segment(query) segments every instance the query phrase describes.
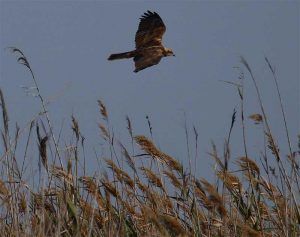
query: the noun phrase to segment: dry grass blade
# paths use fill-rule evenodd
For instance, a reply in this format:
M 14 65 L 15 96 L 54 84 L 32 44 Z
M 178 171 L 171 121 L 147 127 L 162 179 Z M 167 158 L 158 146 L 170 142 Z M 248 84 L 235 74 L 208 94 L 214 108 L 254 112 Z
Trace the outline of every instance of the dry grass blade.
M 156 209 L 159 205 L 160 200 L 161 198 L 159 194 L 153 191 L 152 191 L 145 185 L 139 181 L 137 181 L 137 184 L 139 188 L 145 195 L 146 200 L 145 205 L 152 206 L 151 208 L 152 208 Z
M 100 124 L 98 125 L 102 133 L 102 138 L 103 136 L 104 140 L 110 140 L 110 137 L 108 132 L 106 128 L 103 124 Z
M 13 53 L 17 53 L 20 55 L 17 60 L 19 63 L 25 65 L 29 70 L 31 74 L 32 79 L 37 92 L 37 95 L 40 100 L 42 109 L 42 113 L 45 115 L 48 125 L 50 132 L 55 148 L 55 150 L 59 159 L 61 167 L 63 168 L 63 166 L 57 142 L 53 132 L 53 128 L 50 120 L 48 112 L 46 108 L 46 103 L 40 91 L 37 81 L 29 63 L 23 52 L 19 49 L 15 47 L 9 47 Z
M 248 117 L 256 123 L 254 124 L 258 124 L 262 122 L 263 120 L 263 118 L 261 114 L 253 114 Z
M 70 173 L 69 173 L 62 168 L 61 167 L 53 166 L 51 170 L 51 173 L 57 178 L 63 181 L 68 183 L 68 184 L 73 186 L 74 179 L 72 174 Z
M 279 153 L 279 149 L 275 142 L 273 137 L 272 134 L 266 132 L 265 134 L 267 138 L 268 142 L 268 147 L 272 152 L 272 154 L 274 154 L 278 161 L 280 158 Z
M 220 167 L 223 170 L 225 170 L 225 165 L 218 155 L 216 146 L 212 141 L 212 152 L 207 153 L 216 161 L 216 162 Z
M 100 109 L 100 112 L 104 119 L 105 120 L 107 121 L 108 119 L 108 115 L 106 107 L 102 101 L 100 100 L 98 100 L 98 104 Z
M 133 131 L 130 118 L 127 116 L 126 115 L 127 128 L 129 133 L 132 139 L 133 135 Z
M 241 190 L 242 185 L 241 183 L 238 177 L 237 177 L 233 175 L 227 171 L 219 171 L 217 175 L 223 182 L 228 189 L 233 191 L 237 190 L 239 193 Z
M 168 165 L 168 167 L 174 170 L 175 170 L 181 174 L 183 174 L 183 167 L 177 160 L 166 154 L 163 154 L 163 158 L 164 162 Z
M 150 183 L 162 189 L 163 191 L 164 189 L 164 187 L 162 182 L 160 178 L 154 173 L 149 169 L 148 169 L 144 167 L 139 168 L 142 170 L 149 181 Z
M 125 158 L 127 163 L 132 170 L 136 173 L 137 173 L 137 172 L 134 161 L 130 155 L 129 154 L 126 148 L 120 143 L 118 144 L 120 145 L 122 150 L 122 154 L 123 154 Z
M 29 63 L 24 53 L 19 49 L 15 47 L 9 47 L 9 48 L 12 52 L 13 53 L 18 53 L 19 55 L 17 59 L 17 61 L 21 64 L 25 66 L 31 71 L 31 68 Z
M 200 182 L 197 181 L 195 186 L 194 193 L 195 191 L 195 195 L 200 203 L 208 210 L 210 211 L 213 210 L 214 206 L 214 205 L 210 200 L 208 196 L 206 194 L 203 188 L 200 183 Z
M 252 71 L 248 63 L 244 57 L 242 56 L 239 58 L 241 59 L 241 63 L 245 66 L 251 75 L 252 75 Z
M 252 228 L 245 224 L 240 224 L 241 232 L 242 232 L 242 236 L 253 237 L 260 237 L 262 236 L 261 233 Z
M 204 186 L 204 188 L 208 194 L 208 198 L 211 203 L 217 210 L 220 215 L 221 216 L 223 217 L 227 215 L 227 212 L 225 207 L 223 203 L 223 199 L 222 198 L 217 191 L 215 186 L 211 184 L 207 181 L 205 179 L 201 179 L 201 182 Z
M 104 187 L 106 191 L 113 195 L 114 197 L 118 198 L 120 196 L 118 191 L 116 187 L 110 182 L 108 180 L 102 179 L 101 182 Z
M 122 204 L 125 209 L 128 213 L 130 213 L 131 216 L 134 217 L 138 218 L 139 215 L 136 213 L 135 208 L 131 203 L 124 201 L 123 200 Z
M 161 151 L 159 151 L 153 143 L 153 142 L 149 140 L 149 139 L 144 136 L 135 136 L 135 141 L 140 145 L 141 149 L 145 151 L 148 155 L 155 157 L 160 158 L 161 154 L 162 155 Z
M 89 224 L 92 218 L 94 218 L 98 227 L 99 228 L 101 229 L 105 223 L 106 221 L 107 223 L 107 218 L 102 217 L 101 212 L 91 206 L 90 203 L 87 202 L 82 199 L 80 201 L 80 206 L 83 212 L 83 218 L 86 219 Z
M 136 184 L 137 184 L 139 189 L 143 192 L 147 192 L 148 188 L 147 186 L 143 184 L 140 180 L 137 180 Z
M 108 165 L 113 171 L 115 174 L 117 178 L 120 182 L 123 182 L 133 189 L 134 187 L 134 183 L 133 181 L 127 173 L 117 167 L 117 166 L 112 160 L 106 159 L 108 160 L 105 160 Z
M 54 205 L 53 207 L 52 203 L 47 200 L 46 197 L 38 193 L 32 193 L 32 204 L 31 204 L 34 209 L 45 209 L 50 214 L 55 214 L 56 211 Z
M 135 138 L 136 142 L 140 145 L 141 149 L 145 151 L 146 153 L 154 158 L 156 158 L 168 165 L 169 167 L 178 171 L 178 172 L 182 172 L 182 166 L 178 161 L 156 148 L 152 141 L 150 141 L 147 137 L 143 136 L 135 136 Z
M 260 174 L 260 170 L 257 164 L 252 160 L 246 157 L 240 157 L 237 163 L 238 163 L 241 168 L 241 169 L 250 171 L 252 173 L 256 173 L 258 175 Z
M 171 236 L 189 236 L 178 219 L 174 217 L 169 215 L 164 214 L 159 216 L 159 221 L 167 230 Z
M 5 184 L 1 179 L 0 181 L 0 195 L 1 199 L 5 199 L 9 197 L 10 194 L 8 193 L 10 193 L 8 188 L 7 188 Z
M 76 136 L 77 141 L 78 141 L 80 137 L 80 133 L 79 126 L 78 122 L 73 115 L 71 116 L 72 120 L 72 129 Z
M 228 137 L 228 141 L 229 143 L 230 139 L 233 127 L 236 121 L 236 112 L 237 112 L 235 108 L 234 107 L 233 113 L 231 119 L 231 124 Z
M 39 143 L 39 150 L 42 163 L 46 170 L 48 171 L 48 167 L 47 154 L 47 147 L 46 145 L 48 140 L 48 136 L 46 136 L 40 140 Z
M 271 219 L 270 218 L 270 214 L 268 208 L 266 204 L 262 202 L 260 202 L 258 203 L 259 207 L 258 208 L 262 219 L 267 220 Z
M 170 180 L 174 187 L 178 188 L 182 188 L 182 184 L 181 183 L 174 173 L 171 171 L 164 170 L 163 172 Z
M 100 210 L 104 210 L 105 208 L 105 202 L 102 196 L 98 186 L 92 177 L 80 177 L 79 181 L 83 183 L 84 185 L 84 189 L 88 191 L 96 200 L 99 208 Z
M 24 193 L 22 193 L 20 197 L 19 203 L 18 204 L 18 208 L 20 213 L 26 213 L 27 209 L 27 203 L 26 198 Z
M 0 105 L 2 108 L 2 115 L 4 131 L 4 137 L 6 138 L 5 140 L 9 137 L 7 137 L 8 135 L 8 124 L 9 120 L 7 111 L 5 102 L 3 93 L 1 89 L 0 90 Z
M 98 187 L 96 183 L 94 181 L 92 177 L 91 177 L 83 176 L 85 177 L 81 177 L 80 176 L 79 181 L 83 183 L 85 188 L 88 192 L 92 193 L 92 194 L 97 192 L 98 191 Z
M 276 203 L 276 201 L 283 197 L 278 188 L 272 184 L 272 183 L 265 180 L 266 179 L 261 179 L 260 183 L 259 183 L 262 188 L 267 192 L 263 194 L 268 198 L 268 199 Z

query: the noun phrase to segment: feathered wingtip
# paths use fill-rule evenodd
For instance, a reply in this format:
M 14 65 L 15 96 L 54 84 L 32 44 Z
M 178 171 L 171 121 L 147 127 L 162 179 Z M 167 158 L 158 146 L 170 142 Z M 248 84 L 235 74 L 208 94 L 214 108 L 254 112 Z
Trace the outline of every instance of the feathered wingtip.
M 140 18 L 140 20 L 146 19 L 146 18 L 154 16 L 156 17 L 160 17 L 159 16 L 156 12 L 153 11 L 153 12 L 149 10 L 146 10 L 148 11 L 144 13 Z

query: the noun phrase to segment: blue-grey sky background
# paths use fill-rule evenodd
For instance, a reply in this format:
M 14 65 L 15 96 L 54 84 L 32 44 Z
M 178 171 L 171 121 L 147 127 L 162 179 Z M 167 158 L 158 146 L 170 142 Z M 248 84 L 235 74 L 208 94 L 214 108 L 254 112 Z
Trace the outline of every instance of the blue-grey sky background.
M 238 111 L 237 121 L 232 134 L 232 154 L 233 158 L 243 155 L 238 93 L 235 88 L 220 81 L 237 82 L 239 73 L 234 67 L 241 66 L 239 56 L 243 55 L 249 63 L 258 81 L 263 97 L 264 105 L 269 116 L 272 130 L 277 137 L 282 153 L 288 152 L 279 104 L 271 74 L 264 60 L 266 55 L 275 67 L 281 91 L 293 148 L 296 149 L 299 120 L 299 1 L 140 1 L 1 1 L 0 5 L 0 21 L 1 71 L 0 86 L 4 93 L 10 117 L 10 124 L 13 128 L 16 121 L 22 129 L 41 108 L 38 99 L 27 95 L 20 86 L 33 86 L 32 80 L 26 68 L 16 63 L 16 57 L 4 48 L 11 46 L 19 47 L 26 55 L 33 69 L 44 97 L 50 100 L 48 109 L 57 137 L 62 124 L 64 129 L 61 145 L 70 143 L 71 114 L 78 119 L 81 131 L 86 138 L 89 169 L 94 171 L 95 167 L 94 149 L 101 155 L 102 140 L 97 124 L 100 120 L 97 100 L 101 99 L 106 104 L 116 137 L 128 145 L 129 141 L 125 118 L 127 114 L 131 119 L 135 134 L 144 134 L 149 136 L 146 114 L 151 118 L 155 143 L 163 150 L 187 164 L 187 152 L 184 126 L 185 116 L 188 127 L 192 156 L 194 152 L 193 125 L 199 133 L 199 158 L 197 172 L 205 178 L 210 174 L 212 161 L 207 154 L 212 140 L 217 144 L 220 152 L 230 126 L 232 112 L 235 107 Z M 164 45 L 173 49 L 177 57 L 165 58 L 157 65 L 135 74 L 132 60 L 106 61 L 109 54 L 132 50 L 139 17 L 148 9 L 158 12 L 164 21 L 167 29 L 164 39 Z M 254 159 L 259 159 L 259 154 L 263 148 L 261 127 L 248 120 L 246 126 L 250 152 Z M 256 95 L 248 73 L 245 73 L 245 116 L 260 112 Z M 38 159 L 35 152 L 31 152 L 32 159 Z

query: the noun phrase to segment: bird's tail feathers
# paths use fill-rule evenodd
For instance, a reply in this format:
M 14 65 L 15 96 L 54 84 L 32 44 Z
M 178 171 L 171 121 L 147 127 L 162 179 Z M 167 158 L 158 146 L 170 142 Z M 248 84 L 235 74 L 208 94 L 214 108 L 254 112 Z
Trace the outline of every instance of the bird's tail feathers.
M 109 60 L 115 60 L 120 59 L 131 58 L 135 56 L 135 51 L 131 51 L 127 52 L 114 54 L 111 54 L 108 59 Z

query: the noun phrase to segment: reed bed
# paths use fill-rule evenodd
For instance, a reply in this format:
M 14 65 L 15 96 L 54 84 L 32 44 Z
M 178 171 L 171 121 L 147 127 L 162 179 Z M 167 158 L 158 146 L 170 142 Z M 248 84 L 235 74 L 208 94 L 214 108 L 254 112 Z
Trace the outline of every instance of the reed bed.
M 41 103 L 41 113 L 35 117 L 23 128 L 17 127 L 12 133 L 9 124 L 9 116 L 2 90 L 0 90 L 0 103 L 2 111 L 1 133 L 2 137 L 0 185 L 0 222 L 1 236 L 220 236 L 300 236 L 300 205 L 299 164 L 300 136 L 298 147 L 293 151 L 287 127 L 284 110 L 275 72 L 268 59 L 265 59 L 276 84 L 282 113 L 282 119 L 288 146 L 289 154 L 282 154 L 269 125 L 269 119 L 262 104 L 260 91 L 250 66 L 242 57 L 238 83 L 232 83 L 238 91 L 240 102 L 240 111 L 233 111 L 230 130 L 220 153 L 214 143 L 208 155 L 216 164 L 213 171 L 215 178 L 213 182 L 197 176 L 192 172 L 191 167 L 185 167 L 183 163 L 159 149 L 152 138 L 134 133 L 130 117 L 126 118 L 128 132 L 131 146 L 127 147 L 114 136 L 107 109 L 103 101 L 98 101 L 99 110 L 101 121 L 98 126 L 102 138 L 110 152 L 110 157 L 99 157 L 107 171 L 88 175 L 86 171 L 85 139 L 80 130 L 80 123 L 73 114 L 70 119 L 71 126 L 75 139 L 65 148 L 55 136 L 46 104 L 33 73 L 31 66 L 22 51 L 16 48 L 12 48 L 19 62 L 29 69 L 36 86 L 39 99 Z M 245 123 L 253 122 L 261 125 L 266 148 L 254 158 L 248 156 L 249 150 L 247 144 Z M 252 80 L 259 100 L 259 113 L 251 115 L 248 119 L 244 114 L 244 79 L 246 74 Z M 37 152 L 40 162 L 40 171 L 33 183 L 28 177 L 30 171 L 24 167 L 26 162 L 28 143 L 33 139 L 37 145 Z M 244 145 L 243 154 L 236 158 L 231 157 L 230 136 L 233 127 L 237 120 L 241 120 Z M 25 138 L 26 147 L 24 156 L 16 157 L 19 139 Z M 150 133 L 153 126 L 148 119 Z

